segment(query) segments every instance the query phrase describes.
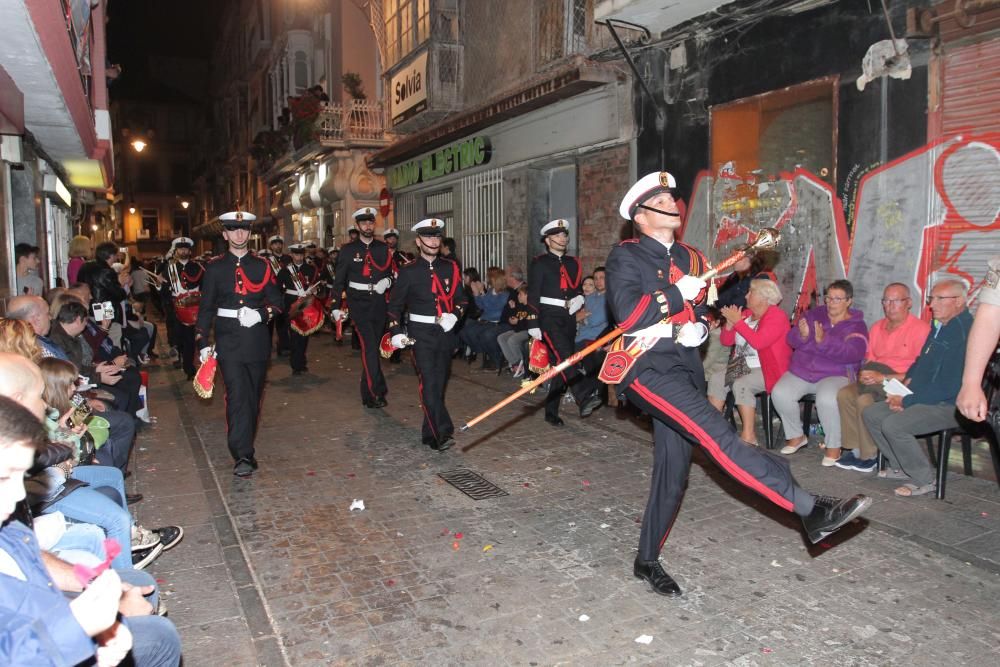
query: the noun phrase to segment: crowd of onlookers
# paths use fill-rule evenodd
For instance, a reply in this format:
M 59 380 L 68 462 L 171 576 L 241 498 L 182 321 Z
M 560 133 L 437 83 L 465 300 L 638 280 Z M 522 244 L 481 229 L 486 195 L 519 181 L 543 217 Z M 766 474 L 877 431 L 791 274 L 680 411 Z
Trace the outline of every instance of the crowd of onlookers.
M 781 454 L 792 455 L 809 445 L 809 419 L 803 419 L 803 408 L 814 403 L 819 422 L 823 466 L 874 474 L 881 478 L 897 481 L 896 496 L 909 497 L 936 492 L 937 476 L 919 440 L 924 436 L 959 427 L 956 400 L 961 389 L 967 342 L 974 321 L 967 307 L 968 289 L 960 280 L 942 280 L 933 285 L 926 303 L 931 315 L 930 323 L 916 316 L 910 287 L 896 282 L 885 285 L 881 302 L 884 317 L 869 323 L 861 311 L 853 307 L 853 286 L 848 280 L 835 280 L 826 286 L 821 302 L 790 321 L 781 307 L 782 295 L 773 275 L 749 270 L 739 279 L 747 286 L 743 300 L 719 308 L 719 345 L 729 347 L 727 356 L 709 355 L 707 366 L 709 400 L 721 411 L 731 399 L 740 416 L 743 440 L 757 446 L 755 418 L 759 398 L 768 397 L 781 421 L 785 438 Z
M 6 619 L 0 657 L 2 664 L 78 664 L 96 655 L 97 664 L 114 665 L 128 657 L 136 665 L 179 665 L 180 639 L 160 600 L 155 580 L 141 570 L 182 540 L 183 530 L 176 525 L 150 529 L 137 524 L 129 508 L 144 497 L 125 491 L 136 432 L 152 420 L 145 401 L 145 382 L 140 368 L 153 356 L 157 327 L 143 318 L 144 298 L 134 292 L 133 262 L 109 243 L 81 251 L 79 239 L 74 239 L 69 286 L 43 290 L 41 281 L 32 280 L 39 250 L 20 244 L 15 249 L 18 270 L 17 295 L 8 301 L 0 326 L 0 485 L 3 489 L 2 526 L 0 530 L 0 606 Z

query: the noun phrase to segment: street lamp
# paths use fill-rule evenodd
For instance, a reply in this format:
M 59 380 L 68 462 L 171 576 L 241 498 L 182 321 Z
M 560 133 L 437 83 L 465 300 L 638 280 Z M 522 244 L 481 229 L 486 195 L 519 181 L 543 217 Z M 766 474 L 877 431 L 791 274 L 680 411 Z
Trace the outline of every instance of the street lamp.
M 97 224 L 92 224 L 91 226 L 91 230 L 95 232 L 98 231 L 99 228 Z
M 187 210 L 190 206 L 190 202 L 186 200 L 183 200 L 180 202 L 183 209 Z
M 131 142 L 131 145 L 137 153 L 141 153 L 147 146 L 146 142 L 141 139 L 137 138 Z
M 136 212 L 136 205 L 134 201 L 130 202 L 129 207 L 128 209 L 130 214 L 135 214 Z

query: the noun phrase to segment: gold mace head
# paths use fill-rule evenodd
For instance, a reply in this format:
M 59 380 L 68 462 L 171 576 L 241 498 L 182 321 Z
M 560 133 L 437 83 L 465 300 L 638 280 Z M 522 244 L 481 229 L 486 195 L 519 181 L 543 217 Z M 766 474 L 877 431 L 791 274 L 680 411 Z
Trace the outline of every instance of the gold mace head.
M 762 228 L 758 233 L 755 239 L 751 244 L 747 246 L 746 250 L 759 250 L 776 247 L 780 240 L 780 232 L 774 228 Z

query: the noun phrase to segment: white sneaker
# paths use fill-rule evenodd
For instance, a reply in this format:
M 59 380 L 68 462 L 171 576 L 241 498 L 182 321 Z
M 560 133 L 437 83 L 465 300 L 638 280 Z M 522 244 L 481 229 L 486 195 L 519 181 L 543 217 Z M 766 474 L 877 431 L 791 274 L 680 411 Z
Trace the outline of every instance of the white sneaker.
M 783 447 L 780 451 L 781 454 L 789 455 L 795 453 L 804 447 L 809 445 L 808 438 L 803 438 L 798 445 L 787 445 Z
M 152 531 L 134 523 L 131 533 L 131 551 L 135 552 L 141 550 L 148 549 L 160 543 L 160 536 Z

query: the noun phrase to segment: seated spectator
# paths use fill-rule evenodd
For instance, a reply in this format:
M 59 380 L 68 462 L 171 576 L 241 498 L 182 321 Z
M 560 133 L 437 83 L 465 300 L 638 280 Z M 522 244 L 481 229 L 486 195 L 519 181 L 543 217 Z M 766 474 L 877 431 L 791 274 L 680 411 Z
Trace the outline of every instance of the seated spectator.
M 34 331 L 28 323 L 20 320 L 4 318 L 0 318 L 0 352 L 6 352 L 16 354 L 37 363 L 42 357 L 42 351 L 38 344 Z
M 708 401 L 720 411 L 724 409 L 728 392 L 732 391 L 742 424 L 741 439 L 750 444 L 757 446 L 755 428 L 756 394 L 763 391 L 771 392 L 775 384 L 788 370 L 791 354 L 786 338 L 790 328 L 787 316 L 778 306 L 782 298 L 779 286 L 770 279 L 754 279 L 746 296 L 748 310 L 740 311 L 734 304 L 723 307 L 721 313 L 725 321 L 720 338 L 722 345 L 732 346 L 734 359 L 733 367 L 742 367 L 734 362 L 737 356 L 744 357 L 746 374 L 730 376 L 731 384 L 727 384 L 727 368 L 719 369 L 708 379 Z
M 53 356 L 58 358 L 67 359 L 65 353 L 47 337 L 51 328 L 51 321 L 48 310 L 48 304 L 39 296 L 20 296 L 11 299 L 8 305 L 7 318 L 24 321 L 32 327 L 43 356 Z
M 786 341 L 793 350 L 789 370 L 777 381 L 771 393 L 773 405 L 781 418 L 787 443 L 780 453 L 792 454 L 808 444 L 808 434 L 803 432 L 798 399 L 809 393 L 816 394 L 815 404 L 826 439 L 826 447 L 840 449 L 840 423 L 836 397 L 838 390 L 857 379 L 857 373 L 867 348 L 867 328 L 861 311 L 851 308 L 853 301 L 853 287 L 848 280 L 836 280 L 828 286 L 824 297 L 825 305 L 816 307 L 806 312 L 786 336 Z M 824 458 L 823 465 L 832 466 L 836 460 Z
M 0 615 L 5 619 L 0 634 L 0 663 L 12 665 L 71 665 L 87 663 L 96 657 L 97 664 L 113 666 L 130 656 L 134 665 L 178 665 L 180 661 L 180 640 L 175 628 L 167 619 L 151 615 L 152 607 L 142 599 L 144 590 L 125 583 L 115 570 L 107 570 L 94 579 L 84 590 L 74 574 L 72 566 L 41 551 L 30 527 L 12 517 L 18 501 L 25 496 L 23 475 L 33 464 L 35 450 L 45 444 L 45 435 L 35 413 L 7 397 L 0 397 L 0 574 L 4 575 L 4 584 L 0 588 Z M 64 597 L 63 591 L 79 593 L 71 602 Z
M 523 377 L 525 373 L 525 363 L 522 346 L 531 339 L 528 329 L 535 325 L 538 316 L 527 306 L 528 292 L 527 284 L 522 282 L 518 288 L 516 300 L 517 306 L 507 321 L 510 330 L 500 333 L 496 339 L 502 351 L 515 379 Z
M 14 254 L 16 266 L 16 295 L 27 295 L 40 297 L 44 296 L 44 284 L 38 273 L 40 261 L 39 254 L 39 248 L 26 243 L 17 243 L 14 249 Z
M 484 355 L 483 370 L 502 370 L 504 358 L 497 340 L 499 334 L 509 329 L 509 324 L 500 321 L 508 299 L 506 278 L 502 270 L 495 270 L 488 291 L 480 281 L 471 284 L 475 303 L 480 311 L 480 317 L 475 320 L 467 319 L 459 334 L 460 341 L 470 348 L 474 354 L 480 353 Z
M 840 451 L 828 446 L 825 451 L 826 458 L 838 458 L 836 467 L 863 472 L 874 472 L 877 462 L 877 447 L 862 419 L 863 410 L 875 402 L 886 400 L 886 395 L 882 387 L 883 381 L 894 378 L 901 380 L 919 354 L 930 328 L 928 324 L 911 313 L 912 301 L 908 287 L 900 283 L 892 283 L 885 288 L 881 302 L 885 316 L 870 328 L 868 350 L 857 381 L 842 388 L 837 395 L 842 434 Z
M 719 310 L 727 306 L 735 306 L 742 311 L 748 306 L 747 297 L 752 281 L 757 279 L 768 280 L 777 283 L 776 277 L 773 271 L 778 259 L 777 252 L 763 250 L 756 253 L 752 256 L 746 256 L 733 266 L 733 270 L 718 287 L 718 298 L 713 307 Z
M 96 247 L 94 259 L 84 264 L 79 271 L 78 280 L 87 284 L 91 291 L 91 299 L 96 303 L 110 302 L 116 311 L 114 320 L 121 324 L 124 320 L 124 314 L 121 309 L 121 305 L 127 298 L 118 273 L 111 267 L 118 252 L 117 246 L 112 242 L 103 242 Z
M 938 282 L 932 289 L 929 304 L 934 320 L 920 354 L 906 373 L 903 383 L 911 393 L 904 396 L 887 391 L 887 399 L 873 404 L 863 411 L 863 419 L 876 444 L 887 460 L 888 469 L 878 474 L 891 479 L 896 468 L 912 480 L 895 490 L 896 495 L 903 497 L 919 496 L 936 491 L 936 474 L 916 436 L 957 426 L 955 402 L 961 387 L 965 361 L 965 350 L 973 319 L 965 304 L 966 292 L 964 285 L 955 279 Z
M 605 295 L 597 291 L 594 276 L 587 276 L 582 283 L 582 288 L 585 299 L 585 306 L 575 314 L 577 325 L 577 334 L 575 340 L 576 348 L 579 349 L 600 337 L 608 329 L 608 312 Z

